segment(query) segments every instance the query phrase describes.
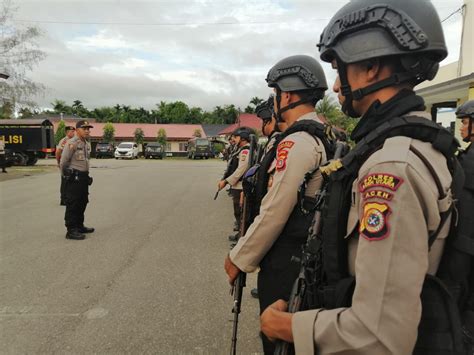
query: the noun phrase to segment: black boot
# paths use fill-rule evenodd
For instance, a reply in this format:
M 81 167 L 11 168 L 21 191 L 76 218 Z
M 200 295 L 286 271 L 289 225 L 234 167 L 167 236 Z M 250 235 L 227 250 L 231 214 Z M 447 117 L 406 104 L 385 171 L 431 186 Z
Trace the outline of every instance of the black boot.
M 240 230 L 240 226 L 238 222 L 236 220 L 234 223 L 233 231 L 238 231 Z
M 94 228 L 90 227 L 83 226 L 79 228 L 79 232 L 82 233 L 92 233 L 96 230 Z
M 80 233 L 78 229 L 69 229 L 66 235 L 66 239 L 80 240 L 84 240 L 85 239 L 85 235 L 81 233 Z

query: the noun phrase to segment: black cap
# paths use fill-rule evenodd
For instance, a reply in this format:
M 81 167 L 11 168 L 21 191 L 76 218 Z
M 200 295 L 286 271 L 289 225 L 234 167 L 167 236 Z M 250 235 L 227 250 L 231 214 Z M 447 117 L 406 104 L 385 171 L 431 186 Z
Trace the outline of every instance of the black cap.
M 75 130 L 76 129 L 72 126 L 66 126 L 65 129 L 66 132 L 71 130 Z
M 86 120 L 81 120 L 76 123 L 76 128 L 93 128 L 93 126 Z

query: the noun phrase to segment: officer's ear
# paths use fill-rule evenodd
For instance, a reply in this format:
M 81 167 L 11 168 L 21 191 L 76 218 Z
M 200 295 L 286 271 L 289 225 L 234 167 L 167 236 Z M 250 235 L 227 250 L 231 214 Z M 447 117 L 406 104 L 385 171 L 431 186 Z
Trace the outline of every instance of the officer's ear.
M 368 82 L 373 82 L 378 81 L 380 80 L 381 70 L 382 67 L 379 59 L 369 59 L 371 60 L 364 61 L 362 64 L 366 73 L 366 78 Z

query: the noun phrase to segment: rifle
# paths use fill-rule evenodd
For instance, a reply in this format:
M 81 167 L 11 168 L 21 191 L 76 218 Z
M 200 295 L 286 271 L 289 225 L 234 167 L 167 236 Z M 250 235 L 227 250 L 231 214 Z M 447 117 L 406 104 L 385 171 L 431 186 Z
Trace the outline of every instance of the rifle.
M 299 274 L 293 286 L 288 303 L 288 313 L 295 313 L 301 310 L 303 302 L 305 298 L 307 287 L 313 282 L 310 280 L 320 280 L 315 282 L 318 283 L 323 279 L 322 270 L 318 261 L 322 259 L 322 247 L 321 236 L 322 220 L 321 216 L 328 188 L 328 177 L 332 172 L 337 170 L 342 166 L 340 159 L 344 152 L 347 152 L 347 145 L 341 142 L 337 142 L 334 157 L 329 163 L 314 170 L 306 175 L 303 184 L 319 169 L 324 179 L 322 188 L 317 192 L 313 219 L 309 229 L 306 243 L 302 248 L 302 253 L 301 258 L 292 257 L 292 261 L 300 262 L 300 269 Z M 278 339 L 275 349 L 274 355 L 283 355 L 294 354 L 294 349 L 292 344 Z
M 231 289 L 231 294 L 234 298 L 232 312 L 234 315 L 233 324 L 232 341 L 230 353 L 232 355 L 236 354 L 238 319 L 241 310 L 241 306 L 243 289 L 246 285 L 246 273 L 240 271 Z M 240 236 L 244 236 L 250 224 L 249 219 L 251 211 L 250 200 L 244 192 L 244 196 L 242 210 L 242 216 L 240 226 Z M 255 162 L 257 145 L 257 141 L 256 136 L 252 134 L 250 137 L 249 160 L 249 167 L 252 167 Z M 230 247 L 233 248 L 235 244 Z

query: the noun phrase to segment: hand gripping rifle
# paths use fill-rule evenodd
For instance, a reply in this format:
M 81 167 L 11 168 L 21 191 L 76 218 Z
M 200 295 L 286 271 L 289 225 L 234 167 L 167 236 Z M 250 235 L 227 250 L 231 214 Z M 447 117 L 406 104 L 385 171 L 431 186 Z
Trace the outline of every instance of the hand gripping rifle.
M 241 306 L 243 289 L 246 285 L 246 273 L 240 271 L 231 289 L 231 294 L 234 298 L 232 312 L 234 315 L 233 324 L 232 341 L 230 354 L 235 355 L 236 353 L 237 338 L 238 322 L 238 318 L 241 310 Z M 244 191 L 241 222 L 240 225 L 240 236 L 244 236 L 250 224 L 249 221 L 249 217 L 251 214 L 251 200 Z M 249 168 L 253 166 L 256 162 L 257 150 L 257 140 L 256 136 L 252 134 L 250 137 L 249 160 Z M 235 247 L 235 244 L 230 247 Z
M 321 216 L 324 204 L 328 186 L 328 177 L 332 172 L 337 170 L 342 166 L 340 159 L 344 152 L 347 152 L 347 145 L 341 142 L 337 142 L 334 157 L 329 163 L 314 170 L 306 174 L 303 184 L 311 178 L 317 170 L 320 170 L 324 180 L 323 185 L 316 195 L 316 203 L 314 209 L 314 216 L 308 232 L 308 237 L 306 242 L 302 249 L 301 258 L 291 258 L 300 263 L 300 271 L 298 276 L 294 283 L 293 288 L 288 303 L 288 313 L 294 313 L 300 311 L 309 285 L 314 282 L 310 280 L 322 280 L 322 274 L 321 265 L 317 260 L 322 257 L 321 228 L 322 227 Z M 294 349 L 292 344 L 280 340 L 276 342 L 274 355 L 283 355 L 294 354 Z

